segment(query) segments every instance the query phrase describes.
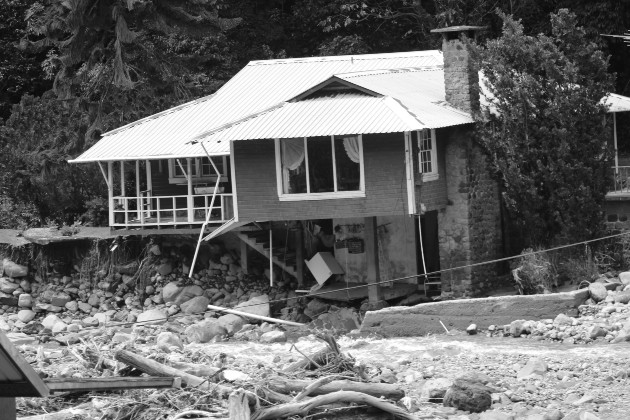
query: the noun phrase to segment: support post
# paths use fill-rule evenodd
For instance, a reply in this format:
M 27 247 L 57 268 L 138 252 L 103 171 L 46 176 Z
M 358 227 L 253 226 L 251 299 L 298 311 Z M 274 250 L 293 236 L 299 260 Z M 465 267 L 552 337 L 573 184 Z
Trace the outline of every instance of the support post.
M 114 204 L 114 199 L 113 168 L 113 164 L 112 160 L 107 162 L 108 168 L 107 176 L 108 182 L 108 194 L 109 216 L 109 226 L 113 226 L 115 221 L 114 212 L 115 205 Z
M 135 164 L 136 186 L 136 197 L 137 203 L 136 201 L 137 213 L 137 219 L 141 219 L 142 205 L 142 201 L 140 183 L 140 164 L 139 160 L 136 160 Z
M 274 277 L 273 255 L 273 244 L 272 229 L 271 224 L 270 222 L 269 229 L 269 265 L 270 275 L 269 273 L 270 281 L 270 286 L 273 287 Z
M 192 172 L 192 165 L 191 158 L 187 158 L 187 170 L 188 178 L 187 176 L 188 186 L 187 209 L 188 223 L 194 223 L 193 195 Z
M 124 197 L 126 197 L 125 184 L 125 162 L 121 160 L 120 163 L 120 184 L 121 192 L 120 196 L 121 196 L 123 201 L 124 219 L 125 226 L 129 225 L 128 224 L 128 200 Z
M 244 274 L 248 274 L 248 246 L 245 241 L 241 240 L 240 243 L 240 263 L 242 271 Z
M 147 206 L 146 204 L 147 210 L 147 217 L 151 217 L 150 212 L 152 206 L 151 202 L 152 190 L 152 180 L 151 165 L 151 161 L 146 159 L 145 164 L 146 168 L 147 186 Z
M 0 420 L 16 420 L 16 401 L 15 397 L 4 397 L 0 399 Z
M 295 232 L 295 241 L 296 263 L 296 275 L 299 287 L 303 287 L 304 273 L 304 245 L 302 225 L 300 224 L 298 228 Z
M 380 273 L 378 249 L 377 226 L 377 222 L 376 217 L 366 217 L 364 221 L 365 227 L 365 242 L 367 266 L 368 298 L 370 304 L 375 304 L 382 300 L 382 296 L 380 286 L 376 283 L 380 282 Z
M 617 175 L 619 171 L 618 152 L 618 146 L 617 129 L 616 112 L 613 112 L 613 122 L 614 144 L 614 149 L 615 157 L 614 155 L 615 165 L 615 175 Z

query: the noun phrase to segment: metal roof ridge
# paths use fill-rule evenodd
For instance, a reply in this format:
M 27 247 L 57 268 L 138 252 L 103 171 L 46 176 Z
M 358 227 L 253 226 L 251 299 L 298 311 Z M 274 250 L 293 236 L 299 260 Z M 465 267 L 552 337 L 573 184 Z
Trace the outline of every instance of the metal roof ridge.
M 172 113 L 208 100 L 215 96 L 216 92 L 176 106 L 145 117 L 127 124 L 123 126 L 113 129 L 103 134 L 102 137 L 109 136 L 134 127 L 134 126 L 139 125 L 154 119 L 159 118 L 165 115 Z
M 376 69 L 359 71 L 339 73 L 335 73 L 334 76 L 341 78 L 342 77 L 359 77 L 367 75 L 373 75 L 391 73 L 403 73 L 422 72 L 430 70 L 443 70 L 444 66 L 443 65 L 435 65 L 415 67 L 386 68 L 382 69 Z
M 419 50 L 402 52 L 384 53 L 362 54 L 349 55 L 329 56 L 301 57 L 280 59 L 262 60 L 254 60 L 249 62 L 246 66 L 285 64 L 290 64 L 314 62 L 326 62 L 337 61 L 360 60 L 385 59 L 390 59 L 406 57 L 422 56 L 441 55 L 441 51 L 437 50 Z

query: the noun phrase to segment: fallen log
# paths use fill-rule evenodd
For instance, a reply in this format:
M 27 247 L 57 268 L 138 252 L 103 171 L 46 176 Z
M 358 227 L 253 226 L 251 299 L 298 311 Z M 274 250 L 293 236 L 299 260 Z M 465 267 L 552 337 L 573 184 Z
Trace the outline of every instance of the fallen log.
M 232 314 L 247 318 L 274 323 L 282 324 L 287 325 L 298 327 L 304 327 L 305 324 L 274 318 L 253 314 L 246 312 L 235 310 L 213 305 L 208 305 L 209 310 L 224 312 L 225 313 Z
M 120 350 L 115 353 L 115 359 L 152 376 L 162 376 L 177 377 L 181 378 L 182 386 L 186 386 L 215 391 L 221 396 L 227 395 L 234 391 L 232 387 L 220 384 L 210 383 L 205 379 L 185 372 L 149 359 L 126 350 Z M 254 395 L 251 396 L 255 399 Z
M 327 346 L 326 347 L 309 356 L 306 356 L 302 359 L 290 365 L 283 370 L 286 373 L 291 373 L 302 370 L 315 369 L 324 365 L 329 360 L 331 356 L 335 356 L 337 354 Z
M 404 391 L 393 384 L 379 383 L 365 383 L 346 380 L 336 380 L 312 390 L 311 395 L 321 395 L 333 393 L 340 390 L 357 392 L 362 393 L 379 398 L 384 397 L 391 400 L 397 401 L 404 397 Z M 282 377 L 273 377 L 268 380 L 267 387 L 274 391 L 282 394 L 299 393 L 311 385 L 311 381 L 305 380 L 284 378 Z
M 322 395 L 311 399 L 295 403 L 283 404 L 262 409 L 255 412 L 250 420 L 263 420 L 283 418 L 293 416 L 302 415 L 306 415 L 312 410 L 323 405 L 342 402 L 347 403 L 367 404 L 382 410 L 402 419 L 411 420 L 415 420 L 415 417 L 403 409 L 393 404 L 378 398 L 358 392 L 350 391 L 338 391 L 326 395 Z

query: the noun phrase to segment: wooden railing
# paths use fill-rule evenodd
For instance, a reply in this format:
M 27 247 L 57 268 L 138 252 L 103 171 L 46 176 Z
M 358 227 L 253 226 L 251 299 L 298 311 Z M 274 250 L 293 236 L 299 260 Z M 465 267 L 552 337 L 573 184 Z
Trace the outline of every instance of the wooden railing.
M 618 166 L 613 168 L 613 184 L 612 188 L 608 193 L 614 193 L 619 194 L 630 193 L 630 166 Z
M 211 215 L 209 223 L 214 224 L 222 224 L 229 220 L 233 217 L 233 199 L 232 194 L 220 193 L 216 194 L 213 206 L 209 208 L 212 201 L 213 194 L 182 195 L 172 196 L 152 196 L 149 191 L 142 193 L 140 197 L 134 196 L 114 196 L 114 208 L 109 210 L 113 213 L 114 227 L 172 226 L 181 225 L 204 224 L 209 211 Z

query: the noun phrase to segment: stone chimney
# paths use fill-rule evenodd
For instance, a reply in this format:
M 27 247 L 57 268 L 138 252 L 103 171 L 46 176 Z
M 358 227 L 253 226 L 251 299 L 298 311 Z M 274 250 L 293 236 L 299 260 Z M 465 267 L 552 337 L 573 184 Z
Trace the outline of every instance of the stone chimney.
M 466 39 L 474 39 L 476 32 L 485 29 L 484 27 L 474 26 L 454 26 L 439 29 L 435 29 L 430 32 L 435 33 L 441 33 L 443 40 L 442 49 L 444 57 L 444 72 L 446 101 L 453 106 L 465 112 L 471 112 L 479 109 L 479 97 L 478 86 L 479 82 L 477 69 L 469 55 L 469 52 L 465 42 Z

